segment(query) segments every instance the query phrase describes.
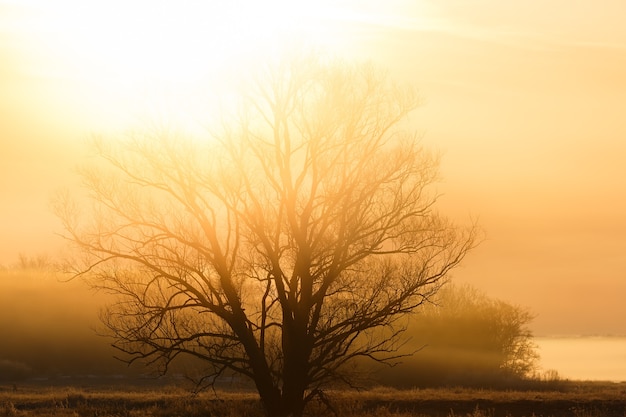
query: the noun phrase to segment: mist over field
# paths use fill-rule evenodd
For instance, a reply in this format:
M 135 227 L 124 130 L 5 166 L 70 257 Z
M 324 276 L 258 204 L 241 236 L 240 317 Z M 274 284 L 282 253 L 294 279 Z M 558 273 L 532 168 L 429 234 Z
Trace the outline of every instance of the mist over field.
M 106 339 L 96 334 L 96 329 L 99 325 L 98 313 L 107 297 L 89 290 L 81 281 L 61 282 L 52 274 L 34 270 L 0 271 L 0 331 L 3 337 L 0 347 L 0 379 L 21 380 L 40 377 L 48 378 L 53 377 L 87 375 L 109 375 L 127 372 L 126 366 L 113 358 L 114 352 Z
M 111 339 L 98 334 L 105 330 L 99 320 L 99 312 L 114 298 L 102 293 L 96 293 L 80 280 L 62 281 L 60 275 L 36 269 L 16 268 L 0 271 L 0 333 L 6 336 L 0 346 L 0 380 L 11 382 L 35 380 L 68 381 L 84 378 L 102 378 L 121 377 L 135 379 L 139 376 L 156 379 L 155 368 L 144 367 L 140 361 L 130 367 L 112 356 L 125 357 L 110 346 Z M 498 381 L 499 352 L 491 340 L 494 336 L 488 322 L 472 319 L 471 315 L 480 313 L 467 310 L 467 318 L 448 323 L 433 315 L 435 306 L 430 306 L 430 319 L 425 320 L 419 311 L 409 324 L 408 341 L 399 352 L 405 354 L 420 350 L 414 356 L 401 359 L 402 366 L 390 368 L 377 366 L 370 362 L 363 362 L 359 369 L 364 375 L 363 383 L 405 387 L 439 385 L 466 383 L 470 385 Z M 169 375 L 182 377 L 186 373 L 192 374 L 199 364 L 183 359 L 173 366 Z
M 95 292 L 80 280 L 62 281 L 58 275 L 35 268 L 15 268 L 0 270 L 0 334 L 4 335 L 0 348 L 0 381 L 11 382 L 41 381 L 68 382 L 89 379 L 93 382 L 117 380 L 137 381 L 142 380 L 148 383 L 158 383 L 154 369 L 144 367 L 140 362 L 130 366 L 114 358 L 119 352 L 110 346 L 111 339 L 98 334 L 104 330 L 98 318 L 99 313 L 112 298 L 105 294 Z M 500 353 L 490 343 L 494 335 L 487 322 L 473 321 L 471 316 L 478 313 L 467 310 L 465 318 L 443 327 L 430 319 L 423 322 L 423 312 L 418 312 L 409 326 L 408 343 L 401 348 L 401 354 L 417 351 L 412 357 L 402 358 L 399 365 L 391 368 L 362 363 L 366 383 L 399 387 L 498 384 L 502 382 L 496 373 Z M 619 365 L 626 363 L 624 355 L 625 338 L 540 338 L 536 340 L 541 358 L 537 372 L 556 371 L 563 379 L 626 380 L 626 370 Z M 169 374 L 180 382 L 185 373 L 193 374 L 197 363 L 181 361 Z M 593 352 L 602 350 L 607 344 L 611 348 L 598 357 Z

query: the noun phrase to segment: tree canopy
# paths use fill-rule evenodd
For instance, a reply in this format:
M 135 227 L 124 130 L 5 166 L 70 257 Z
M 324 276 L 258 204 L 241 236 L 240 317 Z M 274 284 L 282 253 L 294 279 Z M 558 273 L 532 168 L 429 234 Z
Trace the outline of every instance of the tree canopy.
M 236 112 L 223 116 L 224 124 L 207 132 L 207 141 L 189 141 L 173 130 L 163 129 L 136 133 L 119 146 L 100 140 L 97 150 L 100 158 L 99 168 L 82 171 L 88 202 L 59 198 L 56 207 L 69 239 L 80 252 L 71 265 L 73 276 L 85 278 L 93 285 L 119 295 L 118 301 L 106 309 L 103 321 L 128 361 L 145 360 L 164 371 L 180 354 L 199 358 L 207 367 L 198 383 L 209 384 L 229 371 L 252 379 L 269 416 L 300 415 L 308 401 L 322 394 L 321 388 L 336 381 L 351 382 L 344 366 L 360 356 L 382 361 L 393 359 L 404 329 L 402 318 L 433 296 L 475 243 L 476 227 L 458 228 L 435 211 L 437 195 L 431 186 L 438 176 L 438 157 L 423 148 L 404 121 L 419 102 L 413 88 L 397 86 L 371 66 L 342 64 L 313 57 L 288 58 L 262 68 L 237 96 Z

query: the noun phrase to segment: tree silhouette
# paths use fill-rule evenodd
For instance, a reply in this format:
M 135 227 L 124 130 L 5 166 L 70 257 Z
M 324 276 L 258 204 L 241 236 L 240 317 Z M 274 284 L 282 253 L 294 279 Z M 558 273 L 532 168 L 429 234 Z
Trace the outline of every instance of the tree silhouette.
M 143 359 L 160 366 L 163 373 L 178 355 L 191 355 L 208 365 L 200 384 L 210 384 L 225 373 L 233 372 L 253 380 L 268 416 L 301 415 L 307 402 L 322 394 L 321 388 L 334 381 L 351 382 L 344 366 L 359 356 L 381 361 L 392 360 L 405 327 L 400 319 L 428 300 L 475 243 L 475 227 L 457 228 L 435 212 L 436 195 L 428 188 L 437 177 L 438 159 L 420 146 L 415 136 L 403 129 L 403 120 L 419 104 L 413 89 L 397 87 L 371 67 L 329 63 L 317 58 L 299 57 L 268 65 L 240 96 L 238 109 L 207 142 L 185 141 L 167 129 L 136 135 L 119 147 L 100 142 L 97 148 L 104 164 L 97 170 L 85 170 L 82 174 L 91 204 L 78 204 L 61 197 L 56 206 L 69 238 L 84 256 L 73 264 L 73 275 L 86 278 L 92 285 L 120 295 L 116 303 L 108 307 L 102 319 L 129 361 Z

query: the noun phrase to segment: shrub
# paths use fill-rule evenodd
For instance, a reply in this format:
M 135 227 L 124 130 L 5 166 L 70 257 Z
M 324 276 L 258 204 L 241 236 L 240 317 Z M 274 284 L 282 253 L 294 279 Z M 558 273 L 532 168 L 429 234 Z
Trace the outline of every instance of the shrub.
M 529 326 L 533 318 L 529 310 L 489 297 L 469 285 L 459 286 L 449 285 L 441 290 L 437 301 L 423 309 L 407 326 L 407 332 L 411 337 L 411 343 L 405 347 L 404 352 L 419 351 L 412 356 L 403 360 L 402 365 L 380 371 L 382 382 L 398 387 L 452 385 L 491 386 L 515 382 L 533 376 L 537 367 L 538 356 Z

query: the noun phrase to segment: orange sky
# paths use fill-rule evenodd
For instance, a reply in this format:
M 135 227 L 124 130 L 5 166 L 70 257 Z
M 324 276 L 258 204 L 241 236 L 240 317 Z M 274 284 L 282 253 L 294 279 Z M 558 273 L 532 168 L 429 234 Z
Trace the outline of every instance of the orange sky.
M 626 219 L 626 117 L 623 113 L 626 96 L 626 3 L 620 1 L 562 0 L 517 2 L 441 0 L 304 2 L 268 1 L 250 8 L 250 2 L 240 1 L 231 6 L 209 6 L 199 1 L 115 1 L 105 2 L 0 0 L 0 264 L 15 263 L 19 254 L 56 253 L 54 231 L 59 228 L 47 205 L 54 190 L 75 182 L 71 169 L 85 160 L 81 142 L 91 133 L 115 131 L 138 124 L 149 114 L 169 114 L 173 107 L 195 120 L 203 108 L 201 94 L 222 82 L 218 66 L 255 53 L 272 53 L 264 47 L 292 37 L 350 59 L 369 59 L 388 69 L 394 77 L 417 86 L 425 103 L 412 117 L 428 145 L 442 151 L 442 209 L 461 221 L 476 216 L 488 238 L 455 274 L 456 279 L 471 283 L 490 294 L 528 307 L 538 315 L 533 326 L 538 334 L 626 334 Z

